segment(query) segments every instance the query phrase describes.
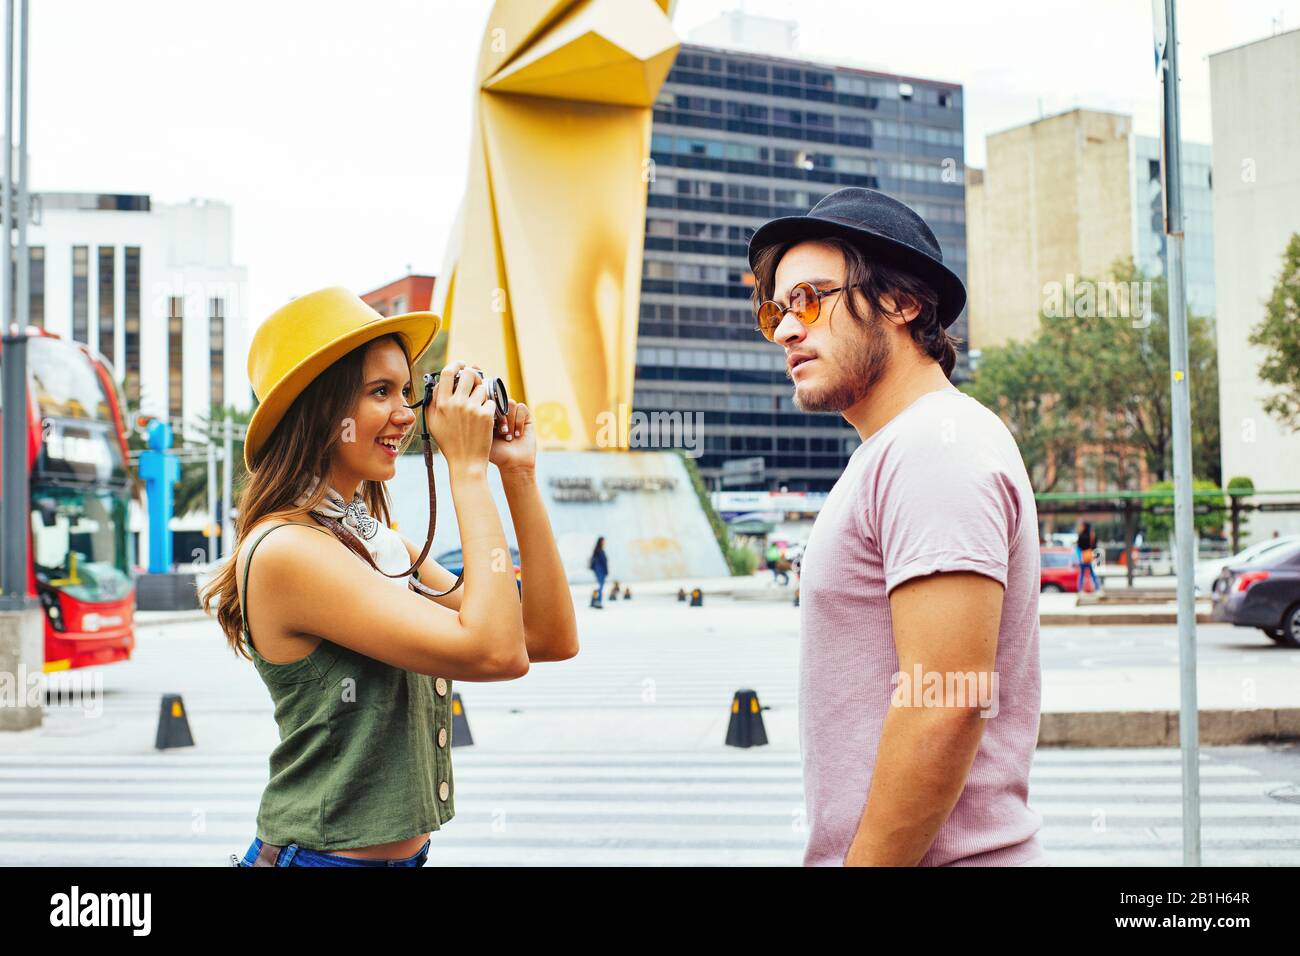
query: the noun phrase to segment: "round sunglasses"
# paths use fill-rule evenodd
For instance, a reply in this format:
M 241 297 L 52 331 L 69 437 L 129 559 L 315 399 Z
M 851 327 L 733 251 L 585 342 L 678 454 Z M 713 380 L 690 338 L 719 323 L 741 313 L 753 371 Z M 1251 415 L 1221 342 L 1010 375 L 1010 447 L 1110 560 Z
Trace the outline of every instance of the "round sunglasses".
M 807 326 L 815 322 L 820 314 L 820 304 L 823 297 L 843 291 L 845 287 L 840 287 L 824 290 L 817 290 L 810 282 L 802 281 L 792 287 L 790 293 L 790 304 L 787 308 L 772 300 L 763 301 L 757 311 L 758 331 L 762 332 L 767 340 L 773 341 L 776 330 L 787 312 L 791 312 L 800 323 Z

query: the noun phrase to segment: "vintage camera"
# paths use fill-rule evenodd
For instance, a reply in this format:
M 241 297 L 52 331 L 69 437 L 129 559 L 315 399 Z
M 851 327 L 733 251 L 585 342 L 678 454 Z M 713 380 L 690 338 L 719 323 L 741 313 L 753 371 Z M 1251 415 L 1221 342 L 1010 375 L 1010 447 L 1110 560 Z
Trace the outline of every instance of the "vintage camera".
M 505 417 L 509 410 L 509 403 L 507 391 L 503 379 L 487 376 L 482 370 L 471 366 L 472 371 L 476 371 L 487 389 L 496 409 L 496 417 L 500 419 Z M 424 380 L 426 387 L 436 387 L 440 379 L 441 372 L 425 373 Z M 453 389 L 458 385 L 461 372 L 457 371 L 453 380 Z

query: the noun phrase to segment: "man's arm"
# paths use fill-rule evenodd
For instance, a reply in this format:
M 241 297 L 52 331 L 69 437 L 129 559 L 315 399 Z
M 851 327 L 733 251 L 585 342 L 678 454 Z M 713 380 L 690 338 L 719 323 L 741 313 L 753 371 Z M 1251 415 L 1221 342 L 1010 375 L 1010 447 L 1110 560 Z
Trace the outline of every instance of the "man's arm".
M 914 578 L 897 586 L 889 596 L 900 679 L 894 702 L 885 718 L 866 807 L 845 859 L 845 865 L 916 865 L 924 856 L 961 795 L 985 726 L 978 695 L 965 694 L 960 706 L 946 695 L 949 687 L 991 689 L 995 695 L 997 686 L 993 676 L 1004 588 L 997 580 L 974 572 L 948 572 Z M 923 697 L 924 686 L 913 693 L 918 664 L 922 675 L 938 674 L 943 707 L 913 705 Z M 996 714 L 996 701 L 989 708 Z

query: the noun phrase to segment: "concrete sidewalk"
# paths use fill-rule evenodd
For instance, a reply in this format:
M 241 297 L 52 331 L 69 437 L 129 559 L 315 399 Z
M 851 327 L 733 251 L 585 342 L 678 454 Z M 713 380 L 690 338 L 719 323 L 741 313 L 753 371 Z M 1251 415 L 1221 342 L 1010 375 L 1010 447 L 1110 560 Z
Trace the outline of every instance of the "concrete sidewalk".
M 1160 625 L 1177 623 L 1176 606 L 1173 601 L 1155 602 L 1144 600 L 1134 604 L 1114 603 L 1079 603 L 1081 595 L 1064 593 L 1045 593 L 1040 595 L 1040 626 L 1083 626 Z M 769 570 L 748 576 L 693 579 L 674 579 L 626 583 L 632 593 L 631 600 L 652 599 L 657 602 L 676 597 L 680 589 L 688 594 L 695 588 L 700 589 L 707 605 L 709 598 L 726 597 L 741 601 L 753 601 L 792 605 L 796 591 L 793 574 L 786 585 L 775 583 Z M 200 610 L 183 611 L 137 611 L 136 618 L 142 625 L 203 620 L 206 615 Z M 595 587 L 594 582 L 569 585 L 575 606 L 588 606 Z M 1168 589 L 1171 579 L 1147 579 L 1133 591 Z M 1197 623 L 1210 623 L 1208 599 L 1198 599 L 1197 604 Z M 617 578 L 611 577 L 606 580 L 605 603 L 610 604 L 610 592 Z M 1106 593 L 1110 600 L 1121 598 L 1125 590 L 1111 587 Z M 1088 602 L 1092 595 L 1083 595 L 1084 602 Z
M 1178 743 L 1179 672 L 1177 643 L 1171 627 L 1158 634 L 1122 625 L 1123 618 L 1115 615 L 1091 628 L 1045 626 L 1041 637 L 1042 681 L 1040 744 L 1046 746 L 1103 747 L 1175 747 Z M 707 660 L 719 638 L 727 642 L 752 635 L 742 646 L 762 647 L 767 640 L 780 650 L 782 678 L 775 686 L 788 682 L 786 709 L 793 716 L 800 611 L 791 605 L 793 590 L 776 587 L 757 576 L 697 581 L 705 595 L 704 608 L 694 609 L 675 601 L 677 581 L 634 584 L 632 601 L 607 601 L 602 611 L 587 607 L 585 586 L 575 586 L 575 603 L 584 640 L 598 641 L 614 633 L 644 658 L 647 673 L 689 653 Z M 1198 704 L 1203 745 L 1243 744 L 1300 738 L 1300 653 L 1276 646 L 1249 630 L 1216 625 L 1199 631 Z M 140 612 L 136 618 L 141 629 L 177 624 L 168 648 L 192 643 L 179 637 L 208 619 L 200 612 Z M 742 674 L 752 665 L 738 644 L 737 671 Z M 1074 601 L 1072 595 L 1048 595 L 1062 602 Z M 563 721 L 551 730 L 565 734 Z M 539 679 L 551 669 L 537 667 Z M 762 685 L 772 697 L 771 680 Z M 764 595 L 768 600 L 745 599 Z
M 1139 579 L 1131 593 L 1138 604 L 1109 603 L 1124 598 L 1127 589 L 1113 586 L 1107 589 L 1108 603 L 1091 603 L 1092 594 L 1082 596 L 1085 603 L 1079 604 L 1081 595 L 1064 593 L 1045 593 L 1040 595 L 1040 626 L 1092 626 L 1177 624 L 1177 614 L 1175 601 L 1153 601 L 1143 595 L 1143 591 L 1163 591 L 1172 587 L 1172 579 Z M 698 586 L 707 602 L 710 596 L 726 596 L 736 600 L 793 603 L 795 588 L 793 575 L 788 586 L 775 583 L 769 570 L 749 576 L 691 580 L 687 579 L 632 583 L 633 601 L 638 597 L 675 596 L 680 588 L 688 593 Z M 594 585 L 572 585 L 575 603 L 588 604 Z M 1208 599 L 1197 601 L 1198 623 L 1210 623 Z M 606 581 L 606 596 L 613 582 L 612 577 Z

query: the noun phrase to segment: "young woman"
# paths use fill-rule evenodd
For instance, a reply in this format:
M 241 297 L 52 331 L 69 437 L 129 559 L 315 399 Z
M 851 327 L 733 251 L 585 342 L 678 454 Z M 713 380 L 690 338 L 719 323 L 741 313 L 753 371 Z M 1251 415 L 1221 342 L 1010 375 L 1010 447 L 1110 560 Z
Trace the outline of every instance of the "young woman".
M 459 362 L 446 368 L 428 406 L 418 408 L 447 463 L 464 558 L 464 585 L 434 600 L 414 592 L 401 574 L 414 564 L 422 548 L 391 528 L 385 482 L 395 475 L 397 455 L 419 429 L 412 366 L 437 333 L 440 319 L 428 312 L 384 318 L 347 290 L 334 288 L 302 296 L 272 315 L 255 333 L 249 358 L 250 381 L 259 400 L 244 442 L 248 477 L 240 498 L 234 554 L 200 596 L 206 610 L 216 603 L 218 620 L 233 649 L 253 661 L 274 702 L 280 742 L 270 756 L 270 776 L 258 812 L 256 837 L 238 866 L 423 866 L 432 834 L 454 816 L 450 738 L 452 680 L 491 681 L 518 678 L 535 662 L 568 659 L 578 651 L 572 598 L 534 475 L 536 447 L 528 408 L 511 400 L 504 423 L 495 424 L 494 407 L 477 375 Z M 525 589 L 519 595 L 505 536 L 487 484 L 487 464 L 497 465 L 515 526 Z M 430 558 L 410 576 L 438 592 L 450 590 L 456 579 Z M 332 518 L 366 550 L 383 575 L 312 517 Z
M 1080 519 L 1077 526 L 1078 534 L 1076 541 L 1076 556 L 1079 566 L 1077 586 L 1078 593 L 1084 593 L 1085 575 L 1091 576 L 1094 592 L 1101 589 L 1094 562 L 1098 561 L 1097 550 L 1097 535 L 1091 524 Z
M 603 592 L 606 579 L 608 575 L 608 565 L 607 558 L 604 548 L 604 537 L 600 536 L 597 540 L 591 557 L 589 561 L 589 567 L 595 575 L 598 585 L 596 600 L 594 606 L 598 608 L 603 607 Z

